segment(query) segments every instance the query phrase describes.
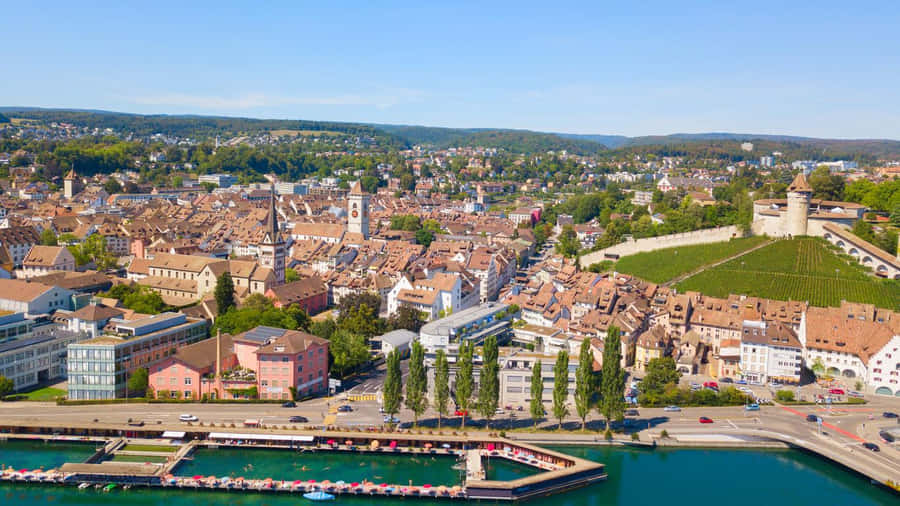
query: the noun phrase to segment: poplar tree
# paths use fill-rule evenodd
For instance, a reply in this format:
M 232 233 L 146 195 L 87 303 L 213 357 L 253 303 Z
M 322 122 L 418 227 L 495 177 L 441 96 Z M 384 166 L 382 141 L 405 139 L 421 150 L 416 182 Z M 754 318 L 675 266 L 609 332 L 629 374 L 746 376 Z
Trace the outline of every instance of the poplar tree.
M 436 353 L 434 381 L 434 407 L 439 416 L 438 425 L 439 429 L 441 425 L 442 417 L 448 414 L 449 388 L 449 365 L 444 350 L 438 349 Z
M 601 399 L 597 409 L 606 419 L 607 432 L 612 419 L 620 420 L 624 418 L 625 405 L 624 400 L 624 392 L 625 386 L 624 371 L 621 365 L 621 343 L 619 329 L 614 326 L 610 326 L 604 343 L 603 360 L 601 376 Z
M 229 272 L 226 271 L 218 277 L 215 289 L 214 290 L 214 297 L 216 301 L 219 314 L 224 314 L 230 309 L 236 307 L 234 296 L 234 285 L 233 280 Z
M 532 369 L 530 392 L 531 397 L 530 404 L 530 414 L 533 420 L 535 427 L 544 414 L 543 399 L 543 388 L 542 367 L 540 359 L 536 359 Z
M 398 351 L 394 350 L 387 356 L 387 371 L 382 394 L 383 396 L 383 407 L 385 412 L 392 416 L 398 412 L 402 399 L 402 386 L 401 381 L 400 358 Z
M 473 391 L 473 345 L 464 340 L 460 343 L 459 352 L 458 366 L 456 374 L 455 393 L 455 398 L 458 409 L 467 413 L 471 406 L 471 402 Z M 465 414 L 463 415 L 461 424 L 465 428 Z
M 417 426 L 418 418 L 424 413 L 427 408 L 428 402 L 426 394 L 427 386 L 427 377 L 424 362 L 424 349 L 419 341 L 412 342 L 412 349 L 410 359 L 409 374 L 407 379 L 405 401 L 406 407 L 414 413 L 414 427 Z
M 553 416 L 559 420 L 559 428 L 562 428 L 562 422 L 564 418 L 568 413 L 567 399 L 568 393 L 568 353 L 564 350 L 560 350 L 554 368 L 553 406 Z
M 483 364 L 479 381 L 479 387 L 477 403 L 479 413 L 486 418 L 490 427 L 490 422 L 498 407 L 499 401 L 499 351 L 496 336 L 488 336 L 485 340 L 483 348 Z
M 574 396 L 576 411 L 582 422 L 582 431 L 586 426 L 586 419 L 591 410 L 591 405 L 594 392 L 593 363 L 593 358 L 590 349 L 590 343 L 589 339 L 583 339 L 579 356 L 579 363 L 576 372 L 576 383 Z

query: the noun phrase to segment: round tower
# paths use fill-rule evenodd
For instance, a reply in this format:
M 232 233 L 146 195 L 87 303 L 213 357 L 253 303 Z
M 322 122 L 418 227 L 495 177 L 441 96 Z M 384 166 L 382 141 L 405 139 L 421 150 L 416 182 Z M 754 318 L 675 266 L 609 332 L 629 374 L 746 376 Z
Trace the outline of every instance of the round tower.
M 801 171 L 795 178 L 787 190 L 787 209 L 785 227 L 785 232 L 794 237 L 807 235 L 808 231 L 808 221 L 809 207 L 812 194 L 812 190 L 807 181 L 804 175 Z

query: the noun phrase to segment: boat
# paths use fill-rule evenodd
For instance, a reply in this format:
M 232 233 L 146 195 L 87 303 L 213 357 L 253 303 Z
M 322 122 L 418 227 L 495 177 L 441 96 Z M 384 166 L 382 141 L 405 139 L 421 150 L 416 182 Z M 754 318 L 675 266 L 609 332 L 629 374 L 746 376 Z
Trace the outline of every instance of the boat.
M 106 485 L 103 489 L 104 492 L 108 492 L 116 488 L 117 485 L 113 483 L 109 483 L 111 484 Z
M 335 496 L 331 494 L 327 493 L 323 491 L 314 491 L 316 492 L 311 492 L 303 494 L 304 498 L 314 501 L 323 501 L 334 500 Z
M 90 487 L 90 484 L 86 482 L 82 482 L 78 487 L 78 489 L 82 490 Z

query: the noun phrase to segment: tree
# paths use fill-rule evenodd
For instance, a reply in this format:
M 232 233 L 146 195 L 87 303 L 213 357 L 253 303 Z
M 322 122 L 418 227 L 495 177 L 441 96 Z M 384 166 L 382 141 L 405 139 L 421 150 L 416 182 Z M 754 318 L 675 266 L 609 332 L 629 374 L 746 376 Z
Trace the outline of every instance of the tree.
M 646 393 L 662 393 L 668 386 L 673 384 L 677 385 L 680 378 L 680 374 L 677 370 L 675 360 L 671 357 L 652 358 L 647 365 L 647 371 L 642 383 L 642 390 Z
M 455 381 L 455 398 L 458 409 L 466 412 L 470 409 L 473 390 L 473 344 L 464 340 L 460 343 L 458 365 Z M 462 417 L 462 427 L 465 427 L 465 416 Z
M 439 416 L 438 423 L 438 429 L 441 425 L 442 417 L 448 415 L 449 387 L 449 364 L 446 357 L 446 354 L 443 349 L 436 350 L 434 381 L 434 408 L 437 412 Z
M 0 375 L 0 399 L 10 394 L 14 391 L 15 386 L 13 380 L 9 379 L 4 376 Z
M 348 369 L 353 369 L 363 364 L 369 360 L 369 351 L 367 342 L 364 336 L 350 332 L 344 329 L 339 329 L 332 334 L 329 345 L 329 351 L 333 360 L 333 365 L 340 373 L 343 378 Z
M 483 363 L 479 381 L 479 387 L 477 403 L 477 407 L 480 415 L 487 419 L 488 426 L 499 405 L 499 353 L 496 335 L 491 335 L 485 339 L 483 347 Z
M 817 357 L 813 362 L 810 368 L 816 377 L 823 377 L 826 373 L 826 368 L 821 358 L 822 357 Z
M 99 294 L 100 296 L 114 298 L 120 300 L 123 306 L 136 312 L 146 314 L 157 314 L 169 309 L 158 293 L 145 286 L 134 284 L 127 284 L 123 283 L 114 286 L 107 292 Z
M 421 312 L 409 306 L 402 305 L 397 308 L 397 312 L 389 319 L 388 324 L 391 329 L 405 329 L 414 332 L 418 332 L 424 324 L 424 321 Z
M 285 283 L 289 283 L 300 280 L 300 276 L 295 269 L 289 268 L 285 270 Z
M 567 225 L 563 227 L 561 234 L 560 233 L 556 247 L 556 252 L 566 257 L 574 257 L 578 252 L 580 248 L 580 244 L 576 233 L 571 225 Z
M 412 345 L 409 368 L 409 374 L 407 378 L 405 402 L 407 408 L 414 412 L 414 427 L 417 426 L 418 418 L 424 413 L 428 406 L 427 393 L 427 377 L 424 362 L 424 349 L 419 341 L 415 340 Z
M 421 244 L 426 248 L 428 248 L 434 239 L 434 233 L 430 230 L 423 228 L 415 231 L 415 236 L 417 243 Z
M 561 349 L 558 353 L 554 369 L 553 403 L 552 407 L 554 417 L 559 420 L 559 427 L 561 430 L 563 419 L 569 414 L 567 402 L 568 392 L 568 364 L 569 360 L 567 351 Z
M 226 271 L 218 277 L 216 286 L 214 291 L 214 295 L 218 308 L 220 316 L 236 306 L 234 296 L 234 284 L 230 272 Z
M 598 408 L 599 412 L 606 418 L 607 431 L 612 419 L 622 419 L 624 415 L 624 389 L 625 385 L 624 372 L 621 366 L 621 345 L 618 327 L 610 326 L 604 343 L 603 360 L 601 375 L 601 398 Z
M 98 270 L 105 270 L 110 269 L 116 266 L 116 257 L 108 251 L 107 246 L 106 237 L 99 234 L 92 234 L 79 244 L 70 245 L 67 249 L 72 253 L 77 265 L 81 266 L 93 262 Z M 64 239 L 61 235 L 59 240 Z M 67 241 L 70 238 L 66 237 Z
M 183 178 L 180 176 L 173 176 L 172 179 L 171 184 L 173 188 L 181 188 L 183 185 Z
M 900 227 L 900 204 L 896 204 L 890 214 L 890 221 L 893 226 Z
M 808 182 L 813 190 L 813 197 L 818 199 L 829 200 L 841 200 L 844 188 L 844 179 L 840 176 L 831 174 L 830 169 L 826 166 L 820 166 L 811 172 L 808 178 Z
M 137 368 L 128 379 L 127 385 L 127 389 L 131 394 L 135 394 L 138 396 L 145 396 L 149 382 L 149 376 L 147 368 Z
M 58 246 L 58 241 L 56 236 L 50 228 L 46 228 L 41 232 L 40 241 L 41 245 L 48 246 Z
M 543 399 L 543 387 L 542 368 L 541 361 L 536 359 L 533 366 L 532 371 L 530 390 L 531 399 L 529 409 L 535 427 L 539 420 L 543 418 L 544 414 Z
M 590 339 L 583 339 L 580 351 L 578 367 L 576 371 L 576 383 L 574 396 L 576 411 L 582 422 L 582 431 L 586 426 L 586 419 L 591 409 L 591 405 L 594 393 L 593 358 L 590 348 Z
M 104 183 L 103 187 L 107 194 L 113 195 L 114 194 L 122 193 L 123 188 L 119 181 L 111 177 Z
M 393 350 L 388 356 L 386 361 L 387 369 L 382 395 L 383 399 L 383 407 L 385 412 L 392 416 L 398 412 L 402 399 L 402 386 L 401 381 L 400 358 L 399 354 L 397 350 Z
M 353 307 L 340 314 L 337 321 L 338 327 L 363 336 L 368 339 L 378 335 L 381 329 L 380 322 L 375 309 L 364 303 L 357 307 Z

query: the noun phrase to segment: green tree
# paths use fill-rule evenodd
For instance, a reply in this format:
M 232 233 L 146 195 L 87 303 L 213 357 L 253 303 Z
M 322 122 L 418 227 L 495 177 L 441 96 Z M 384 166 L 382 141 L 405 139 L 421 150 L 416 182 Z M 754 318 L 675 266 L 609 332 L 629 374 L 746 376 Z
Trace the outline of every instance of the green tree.
M 610 326 L 604 343 L 603 360 L 601 375 L 601 399 L 598 407 L 599 411 L 606 419 L 607 430 L 609 430 L 610 422 L 614 419 L 618 420 L 624 417 L 624 392 L 625 386 L 624 371 L 621 365 L 621 344 L 619 330 L 616 326 Z
M 40 241 L 41 245 L 48 246 L 58 246 L 58 241 L 56 236 L 50 228 L 46 228 L 41 232 Z
M 891 212 L 890 217 L 890 221 L 892 225 L 896 227 L 900 227 L 900 203 L 896 204 Z
M 0 375 L 0 400 L 14 391 L 15 386 L 13 380 L 9 379 L 4 376 Z
M 369 360 L 369 351 L 367 342 L 364 336 L 350 332 L 344 329 L 339 329 L 332 334 L 329 345 L 329 351 L 333 360 L 333 367 L 339 371 L 342 378 L 348 369 L 353 369 L 365 363 Z
M 103 187 L 106 192 L 111 195 L 115 194 L 122 193 L 123 189 L 119 181 L 111 177 L 104 183 Z
M 826 166 L 820 166 L 811 172 L 808 178 L 808 182 L 813 190 L 813 197 L 825 200 L 841 200 L 844 188 L 844 179 L 840 176 L 831 174 L 830 169 Z
M 559 427 L 561 430 L 563 419 L 569 414 L 567 401 L 568 393 L 568 378 L 569 374 L 568 367 L 569 359 L 567 351 L 561 349 L 558 353 L 554 369 L 553 403 L 552 407 L 554 417 L 559 420 Z
M 460 343 L 459 350 L 458 368 L 456 372 L 455 385 L 455 398 L 458 409 L 467 412 L 471 407 L 471 403 L 474 386 L 473 383 L 473 344 L 464 340 Z M 465 427 L 465 416 L 462 417 L 462 427 Z
M 595 387 L 594 383 L 593 366 L 593 357 L 590 348 L 590 339 L 583 339 L 580 350 L 578 367 L 576 371 L 576 383 L 574 396 L 576 411 L 582 422 L 582 430 L 586 429 L 586 419 L 591 410 Z
M 236 306 L 234 296 L 234 283 L 229 271 L 225 271 L 218 277 L 216 286 L 214 291 L 214 295 L 217 305 L 220 316 Z
M 499 352 L 497 340 L 495 335 L 491 335 L 485 339 L 483 347 L 483 363 L 479 380 L 479 388 L 477 402 L 478 411 L 487 421 L 488 426 L 498 407 L 499 403 Z
M 825 376 L 826 372 L 826 368 L 821 358 L 817 357 L 813 362 L 810 368 L 816 377 L 820 377 Z
M 149 374 L 147 368 L 139 368 L 134 371 L 128 379 L 127 385 L 127 389 L 131 395 L 141 397 L 145 395 L 149 384 Z
M 415 236 L 417 243 L 421 244 L 426 248 L 428 248 L 434 239 L 434 233 L 430 230 L 423 228 L 415 231 Z
M 330 340 L 332 335 L 337 329 L 337 325 L 334 319 L 329 318 L 327 319 L 312 321 L 309 328 L 310 333 L 324 339 Z
M 337 321 L 338 327 L 363 336 L 367 339 L 371 338 L 380 333 L 381 327 L 379 318 L 377 317 L 376 310 L 364 303 L 356 307 L 351 308 L 340 314 Z
M 287 268 L 285 271 L 285 283 L 289 283 L 300 280 L 300 276 L 295 269 Z
M 427 393 L 427 377 L 424 362 L 424 349 L 419 341 L 417 340 L 412 342 L 412 348 L 410 357 L 409 372 L 407 379 L 405 401 L 406 407 L 414 412 L 414 427 L 417 426 L 418 418 L 424 413 L 428 406 Z
M 794 392 L 790 390 L 780 390 L 776 392 L 775 397 L 777 401 L 782 402 L 794 402 Z
M 435 363 L 434 384 L 434 407 L 439 416 L 438 423 L 438 428 L 441 428 L 442 417 L 448 415 L 449 387 L 449 364 L 446 357 L 446 354 L 442 348 L 436 351 Z
M 171 182 L 172 187 L 175 188 L 181 188 L 183 185 L 183 178 L 180 176 L 173 176 Z
M 556 246 L 556 252 L 566 257 L 574 257 L 578 252 L 580 248 L 580 243 L 572 226 L 566 224 L 563 228 L 559 236 L 557 245 Z
M 854 224 L 852 230 L 853 234 L 862 239 L 869 242 L 875 242 L 875 234 L 872 225 L 865 221 L 861 219 Z
M 673 384 L 677 385 L 680 378 L 680 374 L 677 370 L 675 360 L 671 357 L 652 358 L 647 365 L 647 371 L 642 383 L 642 390 L 646 393 L 662 393 L 668 386 Z
M 397 350 L 394 350 L 388 355 L 386 363 L 387 369 L 382 394 L 384 411 L 392 416 L 398 412 L 402 401 L 402 389 L 400 363 L 400 357 Z
M 542 419 L 544 415 L 543 396 L 543 387 L 542 368 L 541 361 L 536 359 L 532 368 L 532 372 L 530 388 L 530 393 L 531 399 L 529 408 L 533 423 L 536 427 L 538 421 Z
M 414 332 L 418 332 L 424 324 L 424 320 L 421 313 L 417 310 L 408 306 L 402 305 L 397 308 L 396 313 L 388 320 L 388 326 L 393 329 L 405 329 Z

